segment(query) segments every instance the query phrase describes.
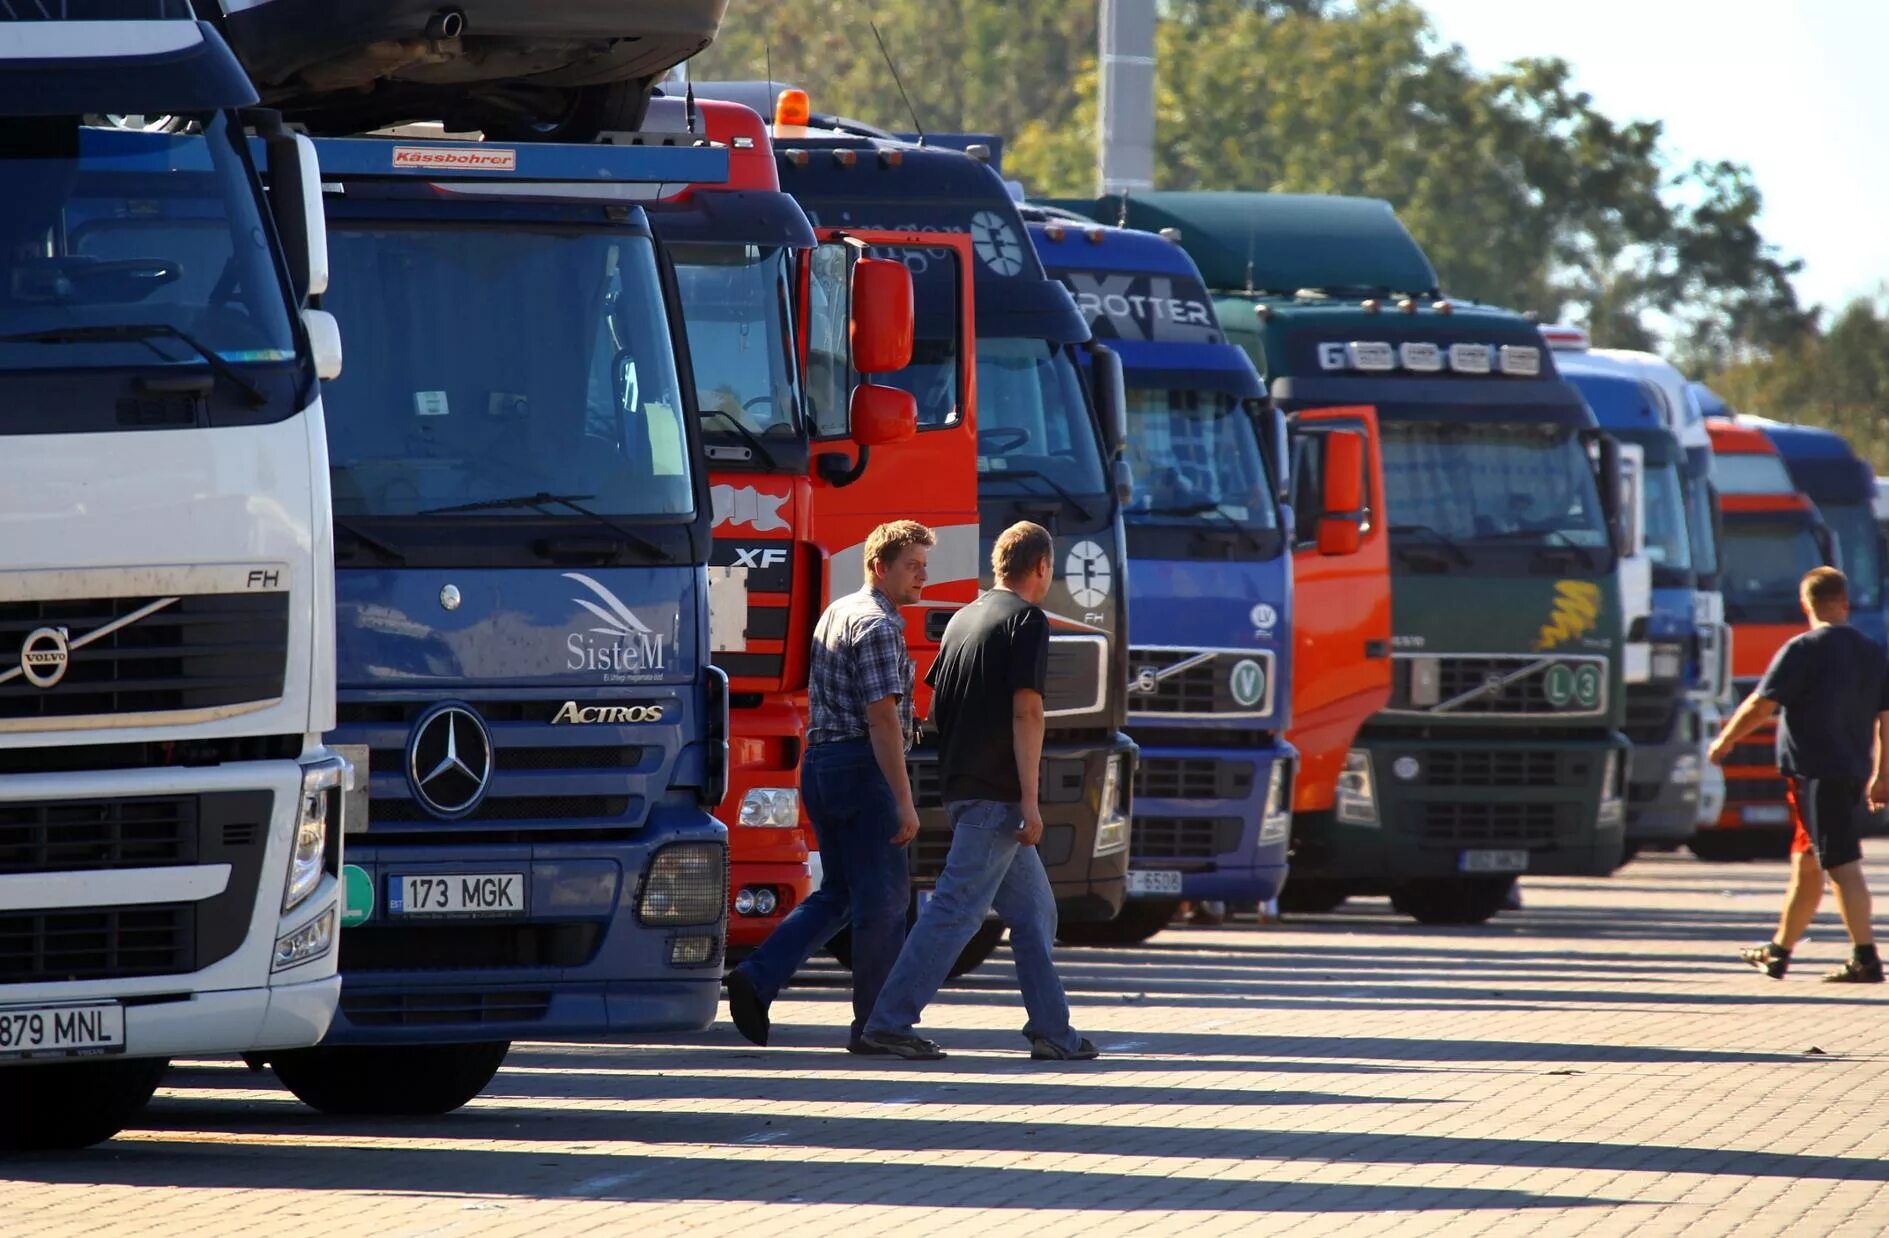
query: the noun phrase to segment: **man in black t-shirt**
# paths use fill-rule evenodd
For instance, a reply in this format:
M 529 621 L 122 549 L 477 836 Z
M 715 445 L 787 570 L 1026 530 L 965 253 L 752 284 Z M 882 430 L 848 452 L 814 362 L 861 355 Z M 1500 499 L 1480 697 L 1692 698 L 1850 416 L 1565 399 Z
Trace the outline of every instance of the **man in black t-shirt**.
M 939 731 L 942 790 L 954 831 L 947 861 L 869 1017 L 861 1039 L 871 1048 L 918 1061 L 944 1057 L 936 1045 L 913 1030 L 957 958 L 993 907 L 1007 925 L 1028 1020 L 1023 1031 L 1034 1059 L 1094 1059 L 1097 1048 L 1070 1027 L 1068 1005 L 1051 955 L 1058 922 L 1053 892 L 1035 846 L 1044 832 L 1037 792 L 1044 736 L 1043 698 L 1049 651 L 1049 625 L 1040 607 L 1052 580 L 1052 544 L 1047 530 L 1023 521 L 1001 533 L 991 555 L 996 587 L 952 617 L 927 681 L 934 689 L 931 717 Z
M 1885 737 L 1889 737 L 1889 656 L 1868 637 L 1848 626 L 1849 606 L 1845 576 L 1835 568 L 1821 567 L 1804 576 L 1799 598 L 1812 627 L 1781 648 L 1759 685 L 1726 723 L 1709 755 L 1721 763 L 1736 744 L 1782 711 L 1777 730 L 1777 758 L 1797 832 L 1811 845 L 1793 849 L 1791 882 L 1775 941 L 1741 950 L 1741 959 L 1776 979 L 1784 978 L 1792 948 L 1807 929 L 1819 905 L 1826 874 L 1834 888 L 1841 917 L 1852 942 L 1852 958 L 1824 979 L 1836 983 L 1880 983 L 1885 978 L 1871 928 L 1871 900 L 1862 869 L 1861 838 L 1867 806 L 1881 807 L 1885 798 Z

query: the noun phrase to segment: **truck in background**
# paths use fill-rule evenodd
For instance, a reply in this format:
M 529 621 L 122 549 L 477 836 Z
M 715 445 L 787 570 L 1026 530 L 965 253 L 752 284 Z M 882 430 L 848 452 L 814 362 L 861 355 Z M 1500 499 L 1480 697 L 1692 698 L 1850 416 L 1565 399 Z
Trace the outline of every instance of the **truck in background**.
M 514 1039 L 705 1028 L 716 1012 L 725 928 L 726 830 L 710 815 L 727 790 L 728 680 L 710 664 L 708 592 L 712 505 L 674 276 L 638 202 L 727 177 L 727 150 L 683 145 L 568 146 L 375 137 L 319 140 L 336 282 L 325 303 L 359 343 L 345 375 L 329 385 L 340 678 L 336 745 L 371 775 L 351 822 L 341 1008 L 321 1048 L 269 1055 L 282 1084 L 310 1106 L 336 1114 L 445 1113 L 484 1090 Z
M 1881 644 L 1889 639 L 1885 629 L 1885 564 L 1889 556 L 1875 518 L 1877 484 L 1872 469 L 1839 433 L 1820 427 L 1789 424 L 1757 416 L 1740 419 L 1761 429 L 1777 449 L 1797 489 L 1815 505 L 1832 540 L 1835 564 L 1848 578 L 1851 603 L 1850 624 Z
M 1284 739 L 1292 707 L 1294 608 L 1290 553 L 1293 540 L 1281 494 L 1286 468 L 1283 426 L 1248 355 L 1226 341 L 1197 268 L 1184 250 L 1163 236 L 1104 225 L 1059 208 L 1025 207 L 1031 239 L 1048 272 L 1067 286 L 1097 338 L 1120 359 L 1126 414 L 1125 455 L 1134 473 L 1134 495 L 1124 511 L 1135 620 L 1128 670 L 1128 725 L 1138 748 L 1126 905 L 1113 921 L 1063 925 L 1062 938 L 1076 945 L 1130 944 L 1148 939 L 1171 920 L 1181 899 L 1253 903 L 1275 899 L 1285 880 L 1295 752 Z M 1095 382 L 1109 381 L 1106 365 L 1091 372 Z
M 1363 724 L 1334 774 L 1333 812 L 1294 814 L 1291 885 L 1326 907 L 1353 893 L 1389 892 L 1397 909 L 1425 923 L 1481 923 L 1501 909 L 1519 872 L 1584 875 L 1611 873 L 1621 857 L 1625 778 L 1617 556 L 1622 546 L 1618 454 L 1572 388 L 1560 380 L 1535 325 L 1505 310 L 1456 303 L 1441 295 L 1433 268 L 1387 204 L 1373 200 L 1263 193 L 1151 193 L 1126 201 L 1127 222 L 1146 228 L 1174 227 L 1202 270 L 1231 338 L 1247 345 L 1287 415 L 1372 408 L 1382 441 L 1382 491 L 1367 498 L 1368 521 L 1387 525 L 1392 568 L 1390 648 L 1353 626 L 1340 636 L 1339 660 L 1359 668 L 1348 703 L 1369 701 L 1377 664 L 1389 663 L 1390 702 Z M 1311 777 L 1310 743 L 1296 738 Z
M 8 479 L 0 520 L 8 558 L 0 589 L 0 1149 L 79 1147 L 112 1136 L 148 1101 L 170 1057 L 256 1052 L 315 1044 L 333 1016 L 346 764 L 322 740 L 333 724 L 334 640 L 328 468 L 319 380 L 340 371 L 335 320 L 306 302 L 327 284 L 327 256 L 314 147 L 258 113 L 261 154 L 280 189 L 269 208 L 241 124 L 256 93 L 213 27 L 175 20 L 0 21 L 0 234 L 0 435 Z M 174 118 L 163 132 L 100 128 L 81 117 L 155 113 Z

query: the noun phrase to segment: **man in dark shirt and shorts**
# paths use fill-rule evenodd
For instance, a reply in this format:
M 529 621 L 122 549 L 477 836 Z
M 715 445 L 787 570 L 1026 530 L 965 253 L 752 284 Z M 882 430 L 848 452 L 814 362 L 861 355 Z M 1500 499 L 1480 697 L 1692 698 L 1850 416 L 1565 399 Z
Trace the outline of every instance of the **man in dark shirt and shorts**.
M 932 719 L 940 731 L 940 774 L 954 833 L 945 866 L 872 1010 L 862 1038 L 869 1047 L 917 1061 L 944 1057 L 936 1044 L 915 1034 L 914 1026 L 993 905 L 1008 927 L 1028 1022 L 1023 1031 L 1034 1059 L 1094 1059 L 1096 1047 L 1071 1029 L 1067 1001 L 1051 956 L 1058 923 L 1054 895 L 1036 847 L 1044 832 L 1037 791 L 1044 735 L 1043 699 L 1049 651 L 1049 626 L 1040 606 L 1052 579 L 1052 542 L 1046 529 L 1023 521 L 1001 533 L 991 553 L 996 587 L 952 617 L 927 682 L 933 686 Z
M 1852 943 L 1852 958 L 1823 979 L 1835 983 L 1882 983 L 1884 975 L 1871 927 L 1871 900 L 1862 869 L 1861 839 L 1868 806 L 1881 807 L 1886 788 L 1883 758 L 1889 727 L 1889 656 L 1869 638 L 1849 626 L 1847 581 L 1839 570 L 1823 566 L 1804 576 L 1799 597 L 1812 628 L 1783 646 L 1758 686 L 1726 723 L 1709 755 L 1721 763 L 1733 746 L 1781 712 L 1777 733 L 1777 758 L 1800 845 L 1793 846 L 1791 883 L 1775 941 L 1741 950 L 1743 960 L 1775 979 L 1784 978 L 1793 947 L 1806 931 L 1820 903 L 1825 874 L 1834 888 L 1841 916 Z

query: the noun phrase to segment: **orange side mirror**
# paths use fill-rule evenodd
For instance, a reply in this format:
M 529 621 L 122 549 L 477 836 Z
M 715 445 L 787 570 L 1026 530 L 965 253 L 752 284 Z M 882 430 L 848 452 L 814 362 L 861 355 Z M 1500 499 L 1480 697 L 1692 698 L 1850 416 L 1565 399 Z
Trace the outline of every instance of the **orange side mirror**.
M 1362 547 L 1362 529 L 1356 517 L 1325 516 L 1319 519 L 1317 526 L 1317 549 L 1321 556 L 1340 556 L 1354 554 Z
M 853 391 L 850 402 L 850 423 L 852 439 L 862 447 L 874 447 L 894 444 L 914 437 L 917 431 L 917 409 L 915 397 L 910 393 L 893 387 L 862 382 Z
M 911 362 L 915 329 L 914 295 L 910 271 L 903 263 L 885 259 L 861 258 L 854 263 L 851 287 L 852 316 L 850 326 L 852 368 L 862 374 L 882 374 L 901 370 Z
M 1361 548 L 1364 499 L 1365 442 L 1361 435 L 1352 431 L 1333 431 L 1325 436 L 1321 485 L 1325 505 L 1317 524 L 1317 544 L 1320 555 L 1338 556 L 1356 553 Z

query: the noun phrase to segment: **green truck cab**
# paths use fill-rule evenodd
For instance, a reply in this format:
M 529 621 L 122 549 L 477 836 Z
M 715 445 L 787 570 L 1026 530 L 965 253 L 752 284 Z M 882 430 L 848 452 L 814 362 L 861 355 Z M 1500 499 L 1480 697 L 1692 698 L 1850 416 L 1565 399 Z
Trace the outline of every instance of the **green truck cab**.
M 1534 323 L 1510 311 L 1444 300 L 1427 259 L 1386 203 L 1371 200 L 1256 193 L 1145 194 L 1124 205 L 1130 225 L 1175 231 L 1203 270 L 1229 338 L 1250 351 L 1276 403 L 1296 421 L 1342 409 L 1374 410 L 1382 445 L 1384 493 L 1367 495 L 1364 523 L 1385 522 L 1390 536 L 1391 646 L 1331 651 L 1320 661 L 1390 659 L 1390 701 L 1363 724 L 1345 758 L 1330 811 L 1295 814 L 1289 902 L 1308 911 L 1355 894 L 1389 894 L 1398 909 L 1426 923 L 1481 923 L 1503 907 L 1516 874 L 1607 875 L 1621 861 L 1627 760 L 1617 557 L 1623 543 L 1619 454 L 1574 388 L 1561 379 Z M 1301 469 L 1295 511 L 1318 513 L 1314 469 Z

